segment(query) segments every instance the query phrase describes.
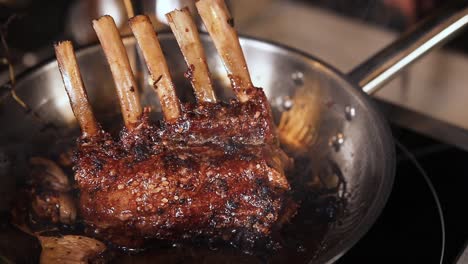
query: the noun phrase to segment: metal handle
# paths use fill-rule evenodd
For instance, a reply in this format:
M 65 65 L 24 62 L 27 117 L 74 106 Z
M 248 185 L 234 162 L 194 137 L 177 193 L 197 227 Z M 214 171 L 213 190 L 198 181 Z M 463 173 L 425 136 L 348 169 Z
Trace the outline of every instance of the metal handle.
M 369 94 L 373 94 L 394 77 L 399 72 L 434 48 L 441 45 L 461 31 L 468 23 L 468 8 L 465 1 L 461 8 L 460 5 L 447 7 L 437 14 L 423 21 L 412 29 L 405 33 L 397 40 L 355 68 L 349 73 L 349 77 L 362 88 L 363 91 Z

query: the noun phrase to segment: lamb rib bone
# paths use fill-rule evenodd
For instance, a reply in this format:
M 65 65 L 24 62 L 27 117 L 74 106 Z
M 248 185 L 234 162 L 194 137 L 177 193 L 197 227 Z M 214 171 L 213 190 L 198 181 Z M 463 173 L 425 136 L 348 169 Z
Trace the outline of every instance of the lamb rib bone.
M 122 41 L 117 27 L 112 17 L 105 15 L 96 20 L 93 21 L 93 27 L 103 48 L 106 57 L 112 73 L 120 102 L 122 113 L 126 127 L 129 129 L 133 129 L 134 125 L 139 122 L 142 112 L 142 107 L 141 107 L 138 93 L 138 89 L 130 64 L 125 47 Z
M 54 47 L 57 60 L 65 88 L 68 95 L 73 112 L 77 119 L 84 137 L 95 137 L 99 132 L 100 128 L 96 120 L 88 100 L 87 94 L 84 85 L 80 71 L 72 45 L 73 44 L 69 41 L 58 42 Z
M 238 36 L 233 24 L 233 20 L 223 0 L 200 0 L 196 2 L 196 6 L 205 26 L 206 27 L 225 66 L 233 88 L 238 98 L 241 102 L 245 102 L 252 98 L 252 94 L 255 89 L 252 83 L 248 69 Z
M 191 16 L 188 8 L 184 8 L 181 10 L 175 10 L 167 14 L 166 17 L 180 47 L 188 68 L 187 76 L 191 82 L 198 102 L 207 102 L 216 103 L 216 96 L 215 96 L 204 50 L 199 37 L 198 30 Z
M 139 15 L 130 19 L 129 24 L 141 50 L 151 76 L 154 82 L 153 85 L 157 92 L 165 119 L 168 122 L 175 122 L 180 115 L 180 103 L 177 97 L 174 85 L 162 50 L 155 31 L 148 17 L 143 15 Z

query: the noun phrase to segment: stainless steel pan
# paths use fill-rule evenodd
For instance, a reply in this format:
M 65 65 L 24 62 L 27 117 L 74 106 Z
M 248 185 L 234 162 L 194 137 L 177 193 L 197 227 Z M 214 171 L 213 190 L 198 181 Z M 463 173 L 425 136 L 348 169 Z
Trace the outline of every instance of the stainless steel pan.
M 254 84 L 264 89 L 273 107 L 280 111 L 286 111 L 284 106 L 299 88 L 316 89 L 320 95 L 321 122 L 319 127 L 318 138 L 311 151 L 311 160 L 324 158 L 337 164 L 346 182 L 346 211 L 322 238 L 319 251 L 310 259 L 317 263 L 329 263 L 335 261 L 356 243 L 372 225 L 382 210 L 391 190 L 395 169 L 394 147 L 388 126 L 366 93 L 372 93 L 399 71 L 464 27 L 468 20 L 467 9 L 452 10 L 424 24 L 363 64 L 347 75 L 312 56 L 284 46 L 250 38 L 242 38 L 241 42 L 251 73 Z M 23 181 L 26 174 L 26 161 L 29 156 L 48 152 L 67 143 L 70 134 L 76 133 L 77 126 L 66 95 L 55 59 L 19 77 L 15 91 L 33 110 L 27 112 L 10 97 L 0 103 L 0 157 L 0 173 L 2 197 L 13 197 L 15 183 Z M 111 75 L 100 46 L 91 46 L 76 52 L 91 102 L 100 119 L 115 115 L 119 109 Z M 186 69 L 175 39 L 169 34 L 160 34 L 160 39 L 175 80 L 181 86 L 189 87 L 183 75 Z M 201 36 L 206 48 L 210 68 L 220 91 L 230 83 L 225 76 L 224 69 L 208 36 Z M 142 86 L 146 87 L 142 93 L 145 104 L 158 105 L 146 84 L 144 72 L 140 73 L 138 69 L 144 69 L 139 63 L 133 37 L 124 41 Z M 9 198 L 1 202 L 4 209 Z

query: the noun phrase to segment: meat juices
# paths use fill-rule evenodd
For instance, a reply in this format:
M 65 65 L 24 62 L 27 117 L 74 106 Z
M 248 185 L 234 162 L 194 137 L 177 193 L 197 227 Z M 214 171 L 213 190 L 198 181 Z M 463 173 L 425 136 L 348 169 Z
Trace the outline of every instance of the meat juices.
M 105 52 L 114 76 L 126 126 L 117 141 L 99 127 L 89 105 L 70 41 L 56 44 L 56 52 L 65 86 L 69 95 L 73 110 L 80 124 L 83 134 L 79 140 L 74 162 L 75 177 L 80 191 L 80 212 L 89 230 L 98 237 L 120 246 L 136 248 L 142 246 L 146 240 L 187 240 L 198 236 L 231 240 L 240 236 L 253 240 L 271 235 L 272 231 L 295 214 L 295 205 L 288 195 L 290 187 L 284 171 L 291 162 L 279 146 L 269 104 L 262 90 L 252 85 L 235 30 L 229 24 L 230 17 L 223 2 L 219 0 L 199 0 L 197 7 L 224 62 L 238 99 L 227 104 L 217 101 L 212 89 L 205 57 L 193 22 L 187 10 L 176 10 L 167 15 L 191 73 L 192 82 L 198 102 L 181 104 L 175 94 L 174 87 L 160 47 L 149 20 L 143 16 L 132 17 L 130 24 L 147 64 L 163 109 L 164 120 L 154 123 L 148 120 L 148 111 L 141 111 L 136 85 L 121 41 L 112 19 L 106 16 L 94 21 L 94 26 Z M 198 47 L 195 55 L 186 45 Z

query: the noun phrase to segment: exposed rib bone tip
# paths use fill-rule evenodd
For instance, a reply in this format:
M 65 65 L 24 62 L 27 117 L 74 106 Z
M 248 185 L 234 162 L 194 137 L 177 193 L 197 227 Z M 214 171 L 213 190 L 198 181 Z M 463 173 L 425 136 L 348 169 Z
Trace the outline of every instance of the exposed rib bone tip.
M 175 10 L 167 14 L 166 17 L 179 45 L 187 65 L 188 69 L 185 77 L 190 81 L 194 90 L 198 102 L 216 102 L 216 96 L 215 96 L 204 50 L 199 36 L 197 27 L 190 13 L 189 9 L 186 7 L 180 10 Z
M 233 26 L 233 20 L 223 0 L 200 0 L 196 2 L 196 6 L 205 26 L 207 29 L 223 62 L 231 81 L 232 87 L 238 98 L 242 102 L 248 101 L 250 99 L 249 92 L 255 89 L 251 81 L 251 79 L 237 33 Z
M 128 57 L 118 29 L 112 17 L 108 15 L 106 15 L 94 20 L 93 21 L 93 27 L 95 30 L 103 49 L 111 70 L 116 86 L 118 96 L 120 101 L 122 114 L 127 128 L 132 129 L 133 125 L 138 122 L 141 116 L 142 112 L 136 81 L 132 71 Z
M 175 87 L 170 74 L 168 66 L 153 26 L 148 17 L 143 15 L 139 15 L 129 20 L 129 24 L 132 31 L 142 52 L 145 61 L 152 79 L 155 80 L 154 87 L 157 93 L 161 105 L 165 120 L 169 122 L 175 121 L 181 114 L 180 103 L 175 91 Z
M 100 129 L 97 123 L 88 100 L 87 95 L 79 68 L 71 41 L 61 41 L 54 44 L 54 47 L 59 68 L 66 91 L 74 114 L 81 128 L 82 132 L 85 137 L 90 136 L 94 136 L 98 134 Z

